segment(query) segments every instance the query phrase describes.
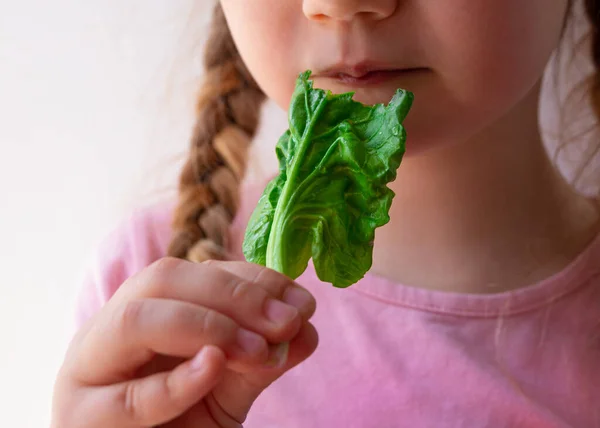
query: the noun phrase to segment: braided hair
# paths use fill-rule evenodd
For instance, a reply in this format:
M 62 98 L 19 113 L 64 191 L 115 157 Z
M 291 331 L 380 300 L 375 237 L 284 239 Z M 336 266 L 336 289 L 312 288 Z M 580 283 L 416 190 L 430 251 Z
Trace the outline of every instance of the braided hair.
M 247 69 L 237 50 L 225 19 L 221 6 L 217 4 L 214 10 L 210 33 L 206 46 L 204 60 L 205 76 L 197 103 L 197 114 L 188 157 L 180 176 L 179 187 L 179 197 L 172 222 L 173 234 L 167 255 L 198 262 L 210 259 L 225 259 L 228 246 L 227 240 L 229 227 L 238 209 L 240 184 L 245 172 L 249 147 L 258 127 L 261 107 L 265 96 Z

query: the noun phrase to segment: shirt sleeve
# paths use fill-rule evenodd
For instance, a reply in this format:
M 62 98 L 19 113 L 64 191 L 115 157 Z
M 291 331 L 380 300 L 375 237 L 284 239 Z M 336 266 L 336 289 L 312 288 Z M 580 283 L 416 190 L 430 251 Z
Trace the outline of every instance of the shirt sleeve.
M 75 306 L 74 322 L 76 331 L 105 305 L 127 279 L 165 255 L 170 235 L 170 212 L 163 209 L 147 209 L 136 213 L 116 227 L 112 232 L 107 235 L 95 249 L 85 265 L 79 282 Z
M 75 310 L 75 328 L 78 329 L 105 305 L 124 281 L 132 274 L 133 256 L 129 239 L 129 232 L 126 225 L 122 225 L 106 237 L 94 251 L 84 267 L 79 284 Z

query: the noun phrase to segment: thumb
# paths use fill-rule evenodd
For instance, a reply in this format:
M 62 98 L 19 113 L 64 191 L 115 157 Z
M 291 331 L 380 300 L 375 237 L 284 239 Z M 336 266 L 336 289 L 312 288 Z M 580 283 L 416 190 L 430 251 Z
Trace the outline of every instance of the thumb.
M 209 399 L 213 414 L 220 413 L 225 417 L 241 422 L 245 420 L 252 405 L 264 389 L 288 371 L 309 357 L 315 350 L 318 344 L 318 333 L 312 324 L 306 323 L 294 339 L 290 342 L 286 361 L 281 367 L 267 368 L 253 368 L 246 372 L 227 371 L 224 377 L 213 391 Z
M 121 427 L 144 427 L 160 425 L 177 418 L 205 397 L 221 380 L 226 369 L 226 357 L 222 350 L 213 346 L 205 346 L 192 360 L 182 363 L 171 371 L 159 373 L 150 376 L 105 387 L 97 387 L 96 391 L 88 395 L 88 405 L 82 406 L 81 421 L 86 421 L 86 426 Z

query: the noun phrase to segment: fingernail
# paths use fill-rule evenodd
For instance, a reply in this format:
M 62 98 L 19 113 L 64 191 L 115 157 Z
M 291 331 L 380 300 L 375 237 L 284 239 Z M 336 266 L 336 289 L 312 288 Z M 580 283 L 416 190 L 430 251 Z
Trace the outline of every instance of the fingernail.
M 298 310 L 294 307 L 277 300 L 271 299 L 266 303 L 265 313 L 268 319 L 273 322 L 280 325 L 284 325 L 289 322 L 293 319 L 298 315 Z
M 308 292 L 300 288 L 296 287 L 289 287 L 285 292 L 282 300 L 287 303 L 295 307 L 300 310 L 306 308 L 312 304 L 314 299 Z
M 199 371 L 203 369 L 205 365 L 205 361 L 207 353 L 207 348 L 202 348 L 191 361 L 190 364 L 190 371 Z
M 261 336 L 253 332 L 243 329 L 239 329 L 237 335 L 237 342 L 241 349 L 245 352 L 250 355 L 256 355 L 260 354 L 264 351 L 267 346 L 266 340 Z
M 267 364 L 267 368 L 279 368 L 283 367 L 286 363 L 288 358 L 289 352 L 289 342 L 285 342 L 278 345 L 272 346 L 270 347 L 270 351 L 269 358 Z

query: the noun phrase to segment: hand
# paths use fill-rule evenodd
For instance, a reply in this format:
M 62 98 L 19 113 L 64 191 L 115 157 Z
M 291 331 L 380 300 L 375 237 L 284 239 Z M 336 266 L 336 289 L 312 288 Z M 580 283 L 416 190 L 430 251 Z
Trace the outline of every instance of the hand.
M 198 264 L 167 258 L 159 261 L 125 282 L 113 297 L 78 333 L 72 341 L 56 381 L 53 405 L 53 428 L 137 428 L 161 425 L 169 427 L 222 428 L 239 427 L 257 396 L 276 379 L 312 354 L 318 341 L 315 329 L 308 321 L 315 311 L 315 300 L 308 292 L 286 277 L 266 268 L 243 262 L 209 262 Z

